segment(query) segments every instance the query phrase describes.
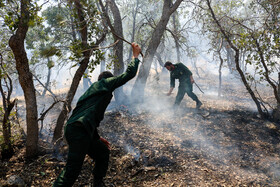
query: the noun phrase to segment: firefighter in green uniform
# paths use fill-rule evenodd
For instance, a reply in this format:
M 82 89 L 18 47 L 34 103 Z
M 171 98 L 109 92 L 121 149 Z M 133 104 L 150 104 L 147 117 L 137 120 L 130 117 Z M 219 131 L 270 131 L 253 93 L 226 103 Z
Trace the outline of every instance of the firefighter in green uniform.
M 167 95 L 170 96 L 175 86 L 175 79 L 179 79 L 179 84 L 178 91 L 174 105 L 174 107 L 178 107 L 181 102 L 185 94 L 185 93 L 196 102 L 196 108 L 198 109 L 201 107 L 202 103 L 198 98 L 193 92 L 193 86 L 194 80 L 192 76 L 192 72 L 183 64 L 182 63 L 172 64 L 171 62 L 167 61 L 164 66 L 165 67 L 170 71 L 170 89 Z
M 108 141 L 98 135 L 97 127 L 104 117 L 104 113 L 112 98 L 112 92 L 117 88 L 123 85 L 134 77 L 137 73 L 139 61 L 138 56 L 142 49 L 136 43 L 132 43 L 133 57 L 132 61 L 128 66 L 126 72 L 118 76 L 114 77 L 113 74 L 108 71 L 103 72 L 98 76 L 98 81 L 92 84 L 84 94 L 80 97 L 76 106 L 71 116 L 66 124 L 65 131 L 65 136 L 69 146 L 67 162 L 65 167 L 56 180 L 53 185 L 55 187 L 59 186 L 70 187 L 73 185 L 81 170 L 85 156 L 88 154 L 95 162 L 95 167 L 93 171 L 94 177 L 94 187 L 100 186 L 104 186 L 103 177 L 105 177 L 108 167 L 110 145 Z

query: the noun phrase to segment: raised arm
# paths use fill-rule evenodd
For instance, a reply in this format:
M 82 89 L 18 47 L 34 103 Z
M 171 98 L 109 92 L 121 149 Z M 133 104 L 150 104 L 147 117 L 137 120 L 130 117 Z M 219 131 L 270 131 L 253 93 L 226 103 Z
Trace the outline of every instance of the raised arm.
M 108 82 L 110 86 L 110 90 L 113 90 L 123 85 L 130 80 L 135 77 L 136 73 L 137 73 L 138 67 L 140 61 L 138 58 L 139 55 L 141 51 L 141 49 L 138 44 L 134 43 L 132 43 L 133 57 L 132 61 L 131 61 L 126 70 L 124 73 L 118 76 L 106 79 Z

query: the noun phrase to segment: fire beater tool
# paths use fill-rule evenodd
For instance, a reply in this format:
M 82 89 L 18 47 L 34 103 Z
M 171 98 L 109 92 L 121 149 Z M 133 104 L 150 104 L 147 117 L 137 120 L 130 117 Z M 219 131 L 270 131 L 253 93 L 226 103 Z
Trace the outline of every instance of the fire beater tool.
M 194 82 L 194 83 L 200 91 L 204 94 L 204 93 L 201 88 L 200 88 L 196 82 Z
M 123 38 L 118 35 L 112 30 L 111 31 L 116 37 L 125 42 L 131 45 L 132 45 L 132 43 Z M 140 53 L 142 57 L 143 59 L 144 57 L 144 56 L 142 52 L 140 52 Z

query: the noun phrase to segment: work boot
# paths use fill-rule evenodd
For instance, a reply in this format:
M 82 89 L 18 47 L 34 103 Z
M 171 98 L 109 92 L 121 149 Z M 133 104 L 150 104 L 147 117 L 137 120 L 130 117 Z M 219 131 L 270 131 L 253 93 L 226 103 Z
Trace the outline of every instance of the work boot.
M 196 109 L 198 109 L 202 106 L 202 102 L 198 100 L 196 103 Z
M 104 184 L 103 178 L 97 178 L 95 179 L 94 177 L 94 180 L 93 187 L 106 187 L 105 182 Z

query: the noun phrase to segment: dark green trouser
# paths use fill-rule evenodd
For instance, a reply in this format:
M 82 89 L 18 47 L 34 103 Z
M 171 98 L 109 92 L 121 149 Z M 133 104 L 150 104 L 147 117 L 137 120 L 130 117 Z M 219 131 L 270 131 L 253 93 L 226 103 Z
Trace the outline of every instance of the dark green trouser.
M 193 85 L 190 83 L 186 84 L 182 84 L 182 85 L 180 84 L 178 88 L 178 91 L 174 105 L 180 105 L 181 102 L 184 97 L 185 93 L 187 93 L 187 95 L 195 101 L 198 102 L 199 100 L 197 96 L 193 93 Z
M 109 150 L 105 144 L 99 140 L 92 140 L 89 135 L 83 127 L 79 124 L 71 124 L 66 126 L 65 132 L 65 136 L 67 141 L 69 145 L 69 149 L 67 161 L 66 166 L 57 179 L 53 185 L 55 187 L 59 186 L 67 187 L 71 187 L 74 183 L 78 176 L 81 170 L 85 156 L 88 154 L 91 158 L 95 160 L 95 167 L 93 173 L 95 178 L 101 178 L 105 176 L 108 168 L 109 154 Z

